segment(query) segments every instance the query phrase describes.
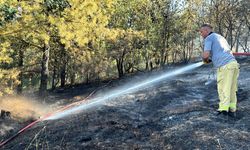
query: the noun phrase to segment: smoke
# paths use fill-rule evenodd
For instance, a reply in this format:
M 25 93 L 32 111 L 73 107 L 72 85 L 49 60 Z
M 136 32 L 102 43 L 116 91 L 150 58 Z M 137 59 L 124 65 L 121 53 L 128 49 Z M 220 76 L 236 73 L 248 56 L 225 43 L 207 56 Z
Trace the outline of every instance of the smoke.
M 10 97 L 6 98 L 0 99 L 0 110 L 2 110 L 9 111 L 11 114 L 11 118 L 18 121 L 22 122 L 30 120 L 35 120 L 39 118 L 39 117 L 48 113 L 49 111 L 50 113 L 50 107 L 47 106 L 47 105 L 39 103 L 38 101 L 33 100 L 29 98 L 21 97 Z

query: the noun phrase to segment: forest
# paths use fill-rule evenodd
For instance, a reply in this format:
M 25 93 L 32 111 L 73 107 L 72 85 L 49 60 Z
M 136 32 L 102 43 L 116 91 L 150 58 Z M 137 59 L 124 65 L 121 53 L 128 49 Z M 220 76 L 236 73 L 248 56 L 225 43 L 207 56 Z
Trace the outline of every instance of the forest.
M 120 78 L 129 74 L 140 72 L 148 72 L 165 66 L 170 64 L 183 63 L 187 63 L 199 57 L 202 51 L 202 39 L 198 31 L 199 27 L 204 23 L 209 23 L 213 25 L 215 31 L 227 38 L 233 52 L 250 52 L 249 46 L 250 38 L 250 0 L 193 0 L 0 0 L 0 96 L 21 94 L 27 91 L 39 92 L 40 95 L 45 95 L 48 90 L 79 84 L 85 84 Z

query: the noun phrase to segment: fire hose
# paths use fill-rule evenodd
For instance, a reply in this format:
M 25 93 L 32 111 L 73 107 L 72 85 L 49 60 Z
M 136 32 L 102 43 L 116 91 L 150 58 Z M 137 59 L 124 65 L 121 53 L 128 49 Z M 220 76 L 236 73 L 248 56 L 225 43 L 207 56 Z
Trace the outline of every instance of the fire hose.
M 236 56 L 250 56 L 250 52 L 234 52 L 233 55 Z

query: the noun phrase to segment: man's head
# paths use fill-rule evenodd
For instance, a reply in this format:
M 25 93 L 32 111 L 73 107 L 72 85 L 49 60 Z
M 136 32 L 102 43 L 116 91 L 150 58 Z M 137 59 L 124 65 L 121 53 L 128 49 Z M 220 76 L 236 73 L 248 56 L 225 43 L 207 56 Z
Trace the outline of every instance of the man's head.
M 205 38 L 209 35 L 209 33 L 213 31 L 213 27 L 209 24 L 203 24 L 200 29 L 201 30 L 199 30 L 202 37 Z

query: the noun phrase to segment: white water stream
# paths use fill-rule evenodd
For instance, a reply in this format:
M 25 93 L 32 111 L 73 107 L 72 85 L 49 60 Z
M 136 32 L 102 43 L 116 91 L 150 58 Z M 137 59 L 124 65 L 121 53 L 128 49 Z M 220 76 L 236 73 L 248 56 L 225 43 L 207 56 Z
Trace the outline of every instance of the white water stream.
M 89 103 L 86 103 L 79 105 L 73 107 L 61 112 L 59 112 L 45 119 L 46 120 L 50 120 L 59 119 L 72 114 L 77 113 L 84 110 L 103 104 L 108 101 L 110 101 L 120 96 L 128 93 L 135 92 L 152 84 L 157 83 L 166 79 L 183 73 L 194 69 L 203 65 L 203 62 L 199 62 L 194 64 L 193 64 L 174 70 L 175 71 L 166 72 L 162 74 L 155 76 L 149 78 L 145 80 L 144 81 L 131 83 L 127 85 L 125 85 L 121 87 L 111 91 L 103 94 L 103 95 L 93 99 L 89 100 Z

